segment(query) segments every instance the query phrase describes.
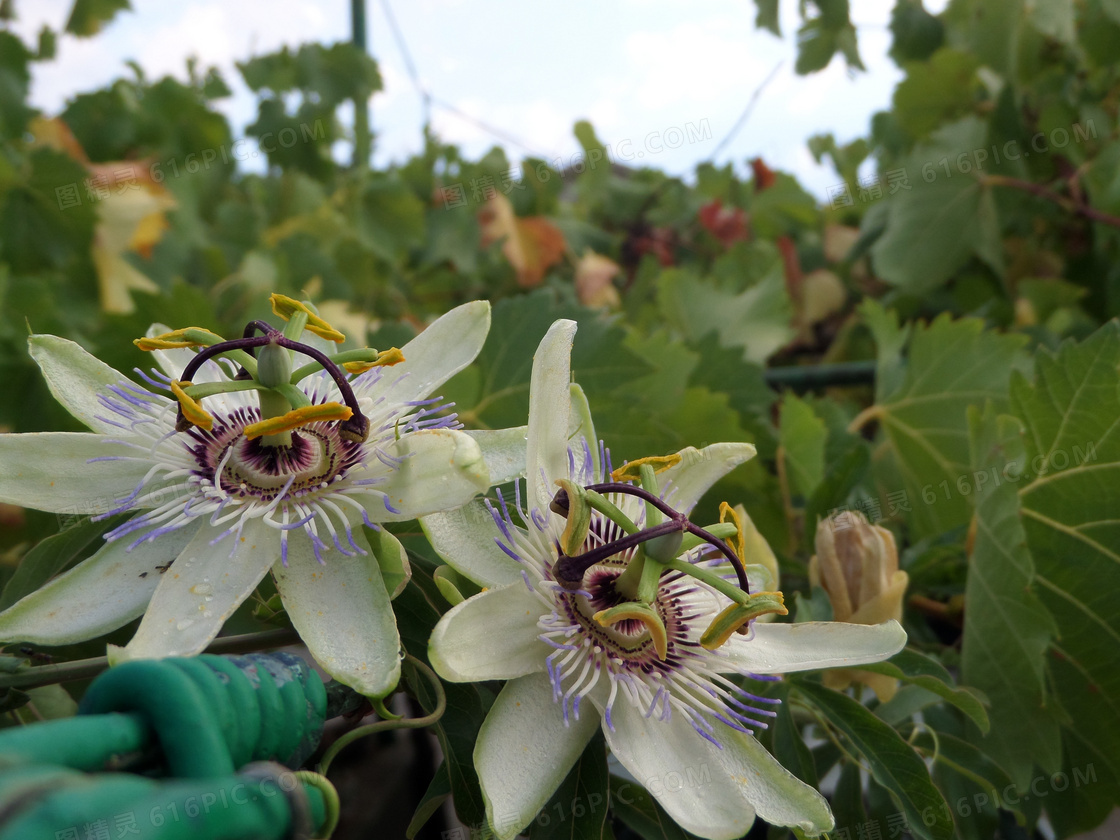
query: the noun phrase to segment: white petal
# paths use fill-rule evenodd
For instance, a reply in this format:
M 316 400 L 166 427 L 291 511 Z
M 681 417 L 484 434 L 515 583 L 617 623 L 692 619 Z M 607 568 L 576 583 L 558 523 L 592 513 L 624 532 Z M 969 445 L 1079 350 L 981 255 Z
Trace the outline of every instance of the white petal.
M 733 469 L 756 455 L 756 448 L 748 443 L 717 443 L 698 450 L 691 446 L 679 451 L 682 461 L 658 476 L 662 488 L 672 483 L 666 499 L 674 508 L 686 513 L 690 511 L 709 488 Z
M 421 527 L 435 551 L 454 569 L 482 586 L 495 586 L 522 581 L 519 564 L 500 549 L 496 541 L 499 532 L 490 510 L 480 500 L 473 500 L 460 508 L 431 514 L 420 519 Z
M 734 840 L 745 835 L 754 822 L 755 812 L 741 787 L 723 767 L 719 749 L 698 734 L 679 711 L 675 710 L 668 721 L 661 721 L 659 715 L 648 718 L 622 695 L 612 708 L 613 731 L 604 725 L 607 742 L 616 758 L 663 807 L 682 828 L 708 840 Z M 724 726 L 720 733 L 735 731 Z
M 751 735 L 732 730 L 720 736 L 725 748 L 720 756 L 724 768 L 741 787 L 759 817 L 774 825 L 796 826 L 811 837 L 833 829 L 835 823 L 827 802 L 817 790 L 798 779 L 783 766 Z
M 119 432 L 119 428 L 101 419 L 113 413 L 97 399 L 107 386 L 118 384 L 129 379 L 90 354 L 75 342 L 55 336 L 39 334 L 29 337 L 30 354 L 40 367 L 52 395 L 72 415 L 94 431 L 109 433 Z
M 715 737 L 722 743 L 722 750 L 699 735 L 682 714 L 675 710 L 668 721 L 648 717 L 629 703 L 617 703 L 612 714 L 614 732 L 606 731 L 608 743 L 617 759 L 650 792 L 682 828 L 708 840 L 733 840 L 747 833 L 756 814 L 774 825 L 797 826 L 812 836 L 831 829 L 834 823 L 827 804 L 821 794 L 789 773 L 753 737 L 716 723 Z
M 0 434 L 0 501 L 45 511 L 80 514 L 89 513 L 104 513 L 117 507 L 118 503 L 132 493 L 152 466 L 149 462 L 119 459 L 122 455 L 134 458 L 135 452 L 98 434 L 87 433 L 46 432 L 42 433 Z M 111 457 L 116 459 L 88 462 L 99 457 Z
M 487 301 L 473 301 L 453 309 L 436 320 L 402 348 L 405 361 L 386 370 L 382 382 L 395 382 L 391 396 L 396 401 L 418 400 L 429 396 L 453 375 L 473 362 L 484 344 L 490 325 L 490 307 Z
M 490 483 L 482 453 L 474 439 L 462 432 L 446 430 L 423 430 L 407 434 L 383 450 L 390 459 L 401 459 L 399 468 L 391 471 L 386 482 L 374 486 L 388 496 L 388 506 L 383 502 L 374 502 L 367 507 L 373 521 L 405 521 L 435 512 L 460 506 L 489 488 Z
M 510 840 L 533 820 L 570 771 L 600 724 L 600 715 L 590 703 L 583 704 L 581 718 L 570 717 L 566 727 L 559 707 L 552 699 L 551 683 L 545 674 L 532 674 L 509 682 L 500 693 L 480 730 L 474 756 L 489 820 L 499 840 Z
M 547 610 L 539 599 L 528 591 L 521 580 L 514 584 L 485 591 L 455 606 L 439 620 L 433 632 L 429 644 L 429 655 L 432 665 L 441 676 L 450 681 L 463 682 L 498 679 L 509 679 L 546 670 L 546 659 L 554 650 L 538 638 L 540 631 L 536 623 Z
M 134 659 L 156 659 L 171 656 L 190 656 L 201 652 L 218 634 L 224 623 L 254 590 L 279 554 L 279 534 L 258 518 L 246 520 L 240 537 L 230 534 L 213 545 L 209 544 L 223 531 L 204 523 L 172 566 L 162 577 L 136 634 L 125 648 L 112 650 L 109 657 L 113 663 Z M 298 533 L 289 541 L 289 554 L 294 550 L 294 545 L 305 538 Z
M 198 527 L 198 523 L 190 523 L 182 528 L 128 551 L 129 537 L 103 545 L 95 554 L 16 603 L 0 614 L 0 641 L 22 641 L 50 645 L 69 644 L 103 635 L 142 615 L 162 577 L 158 568 L 172 562 L 190 541 Z
M 754 624 L 752 638 L 734 634 L 718 651 L 726 653 L 728 667 L 760 674 L 775 674 L 824 668 L 848 667 L 886 660 L 903 648 L 908 637 L 900 624 L 893 620 L 877 625 L 862 625 L 840 622 L 821 622 Z
M 550 327 L 534 355 L 530 387 L 530 398 L 526 461 L 527 499 L 529 508 L 546 510 L 557 489 L 552 483 L 555 479 L 568 477 L 569 469 L 567 440 L 570 414 L 570 356 L 577 324 L 570 320 L 558 320 Z
M 492 485 L 504 484 L 524 476 L 525 472 L 526 440 L 527 426 L 496 430 L 467 430 L 465 433 L 471 436 L 479 445 L 486 463 Z
M 289 544 L 287 568 L 278 562 L 273 565 L 272 572 L 289 617 L 318 664 L 331 676 L 367 696 L 384 697 L 396 686 L 400 675 L 400 643 L 395 618 L 378 564 L 361 530 L 354 529 L 353 540 L 368 554 L 346 558 L 333 551 L 324 565 L 316 560 L 310 541 L 306 539 L 292 539 Z

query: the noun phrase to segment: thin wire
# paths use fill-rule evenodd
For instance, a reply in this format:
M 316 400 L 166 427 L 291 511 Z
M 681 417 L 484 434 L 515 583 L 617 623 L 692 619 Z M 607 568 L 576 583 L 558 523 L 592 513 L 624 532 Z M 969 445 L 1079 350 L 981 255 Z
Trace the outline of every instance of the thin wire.
M 430 122 L 430 107 L 432 103 L 432 96 L 421 80 L 410 50 L 404 38 L 395 16 L 387 0 L 381 0 L 380 4 L 387 20 L 392 35 L 402 56 L 408 74 L 422 99 L 423 105 L 424 123 L 426 127 Z
M 775 77 L 785 61 L 779 61 L 752 94 L 744 110 L 729 132 L 720 142 L 705 162 L 710 163 L 714 162 L 717 157 L 741 129 L 748 119 L 764 90 Z
M 431 106 L 435 105 L 503 141 L 519 148 L 538 158 L 547 159 L 549 156 L 534 148 L 512 134 L 485 122 L 473 116 L 448 102 L 434 96 L 422 82 L 410 50 L 389 4 L 388 0 L 379 0 L 387 21 L 392 35 L 404 62 L 407 72 L 423 103 L 424 126 L 430 125 Z

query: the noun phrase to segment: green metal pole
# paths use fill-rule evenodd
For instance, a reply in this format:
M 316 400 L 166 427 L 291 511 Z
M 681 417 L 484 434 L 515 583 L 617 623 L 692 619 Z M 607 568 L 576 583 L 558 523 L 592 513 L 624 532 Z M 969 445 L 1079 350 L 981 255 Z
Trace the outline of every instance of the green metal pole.
M 370 124 L 369 91 L 363 91 L 363 95 L 354 101 L 355 114 L 354 125 L 355 142 L 353 166 L 364 169 L 369 166 L 372 145 Z M 366 9 L 364 0 L 351 0 L 352 44 L 364 52 L 368 52 Z

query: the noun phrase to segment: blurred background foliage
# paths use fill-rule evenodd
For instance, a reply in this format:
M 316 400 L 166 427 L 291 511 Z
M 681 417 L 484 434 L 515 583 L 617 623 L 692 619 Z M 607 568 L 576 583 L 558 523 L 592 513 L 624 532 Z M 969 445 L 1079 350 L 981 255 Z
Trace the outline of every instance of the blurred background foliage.
M 784 587 L 800 618 L 832 615 L 826 598 L 807 584 L 819 518 L 846 505 L 894 531 L 910 581 L 905 621 L 913 647 L 929 655 L 890 703 L 869 702 L 881 726 L 868 741 L 844 740 L 845 712 L 806 689 L 801 703 L 850 750 L 842 754 L 831 741 L 770 745 L 810 781 L 841 766 L 838 825 L 881 824 L 907 801 L 941 803 L 911 830 L 916 837 L 1030 837 L 1041 815 L 1059 838 L 1099 824 L 1120 798 L 1120 622 L 1108 599 L 1120 591 L 1116 420 L 1120 338 L 1110 320 L 1120 312 L 1120 5 L 1114 0 L 954 0 L 935 17 L 917 0 L 897 0 L 892 19 L 892 57 L 906 73 L 890 104 L 855 142 L 813 136 L 808 148 L 838 173 L 826 204 L 762 160 L 700 165 L 687 180 L 618 162 L 586 122 L 573 127 L 585 154 L 562 170 L 541 159 L 511 160 L 500 147 L 473 161 L 428 132 L 415 157 L 376 171 L 352 153 L 371 142 L 340 116 L 382 86 L 376 61 L 353 44 L 310 44 L 248 59 L 237 67 L 257 99 L 257 118 L 239 138 L 213 104 L 230 93 L 218 72 L 191 64 L 187 81 L 148 78 L 139 66 L 105 89 L 75 95 L 60 114 L 41 114 L 27 102 L 31 67 L 53 58 L 56 32 L 27 44 L 0 26 L 0 382 L 0 427 L 16 432 L 78 428 L 51 398 L 25 347 L 29 331 L 69 336 L 121 371 L 148 364 L 131 342 L 154 322 L 237 334 L 248 319 L 266 318 L 270 292 L 310 298 L 355 344 L 398 345 L 454 304 L 482 297 L 494 302 L 492 332 L 482 355 L 444 390 L 469 428 L 500 428 L 525 422 L 532 350 L 554 318 L 580 321 L 572 365 L 615 461 L 731 439 L 755 441 L 760 457 L 722 482 L 697 518 L 712 522 L 719 499 L 743 503 L 780 560 Z M 807 75 L 839 60 L 859 71 L 859 45 L 846 0 L 803 2 L 796 68 Z M 57 517 L 4 507 L 1 576 L 9 580 L 31 547 L 66 524 Z M 925 780 L 895 783 L 867 772 L 890 731 L 939 758 Z M 981 738 L 980 717 L 914 681 L 920 672 L 951 686 L 944 667 L 990 700 L 991 733 Z M 999 807 L 977 793 L 1078 771 L 1088 782 Z M 874 366 L 875 384 L 799 386 L 798 369 L 850 361 Z M 77 0 L 67 30 L 92 37 L 128 0 Z M 775 0 L 757 0 L 757 25 L 781 37 Z M 628 824 L 643 837 L 682 836 L 648 826 L 632 813 Z M 54 562 L 63 569 L 93 550 L 83 545 Z M 1020 461 L 1027 465 L 1014 483 L 997 479 Z M 260 627 L 260 610 L 232 626 Z M 91 655 L 95 644 L 55 656 Z

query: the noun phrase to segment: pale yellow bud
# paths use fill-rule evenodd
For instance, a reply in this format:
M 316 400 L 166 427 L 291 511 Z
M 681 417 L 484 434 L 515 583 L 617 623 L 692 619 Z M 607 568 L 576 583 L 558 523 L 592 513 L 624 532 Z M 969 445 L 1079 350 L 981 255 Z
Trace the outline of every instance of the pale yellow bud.
M 810 561 L 809 574 L 811 585 L 821 585 L 829 596 L 835 620 L 866 625 L 879 624 L 891 619 L 901 620 L 903 600 L 908 582 L 908 574 L 898 569 L 898 553 L 892 532 L 882 527 L 870 524 L 861 512 L 842 511 L 818 523 L 815 543 L 816 553 Z M 826 683 L 838 688 L 853 679 L 868 684 L 885 703 L 897 690 L 897 679 L 847 669 L 826 674 Z

